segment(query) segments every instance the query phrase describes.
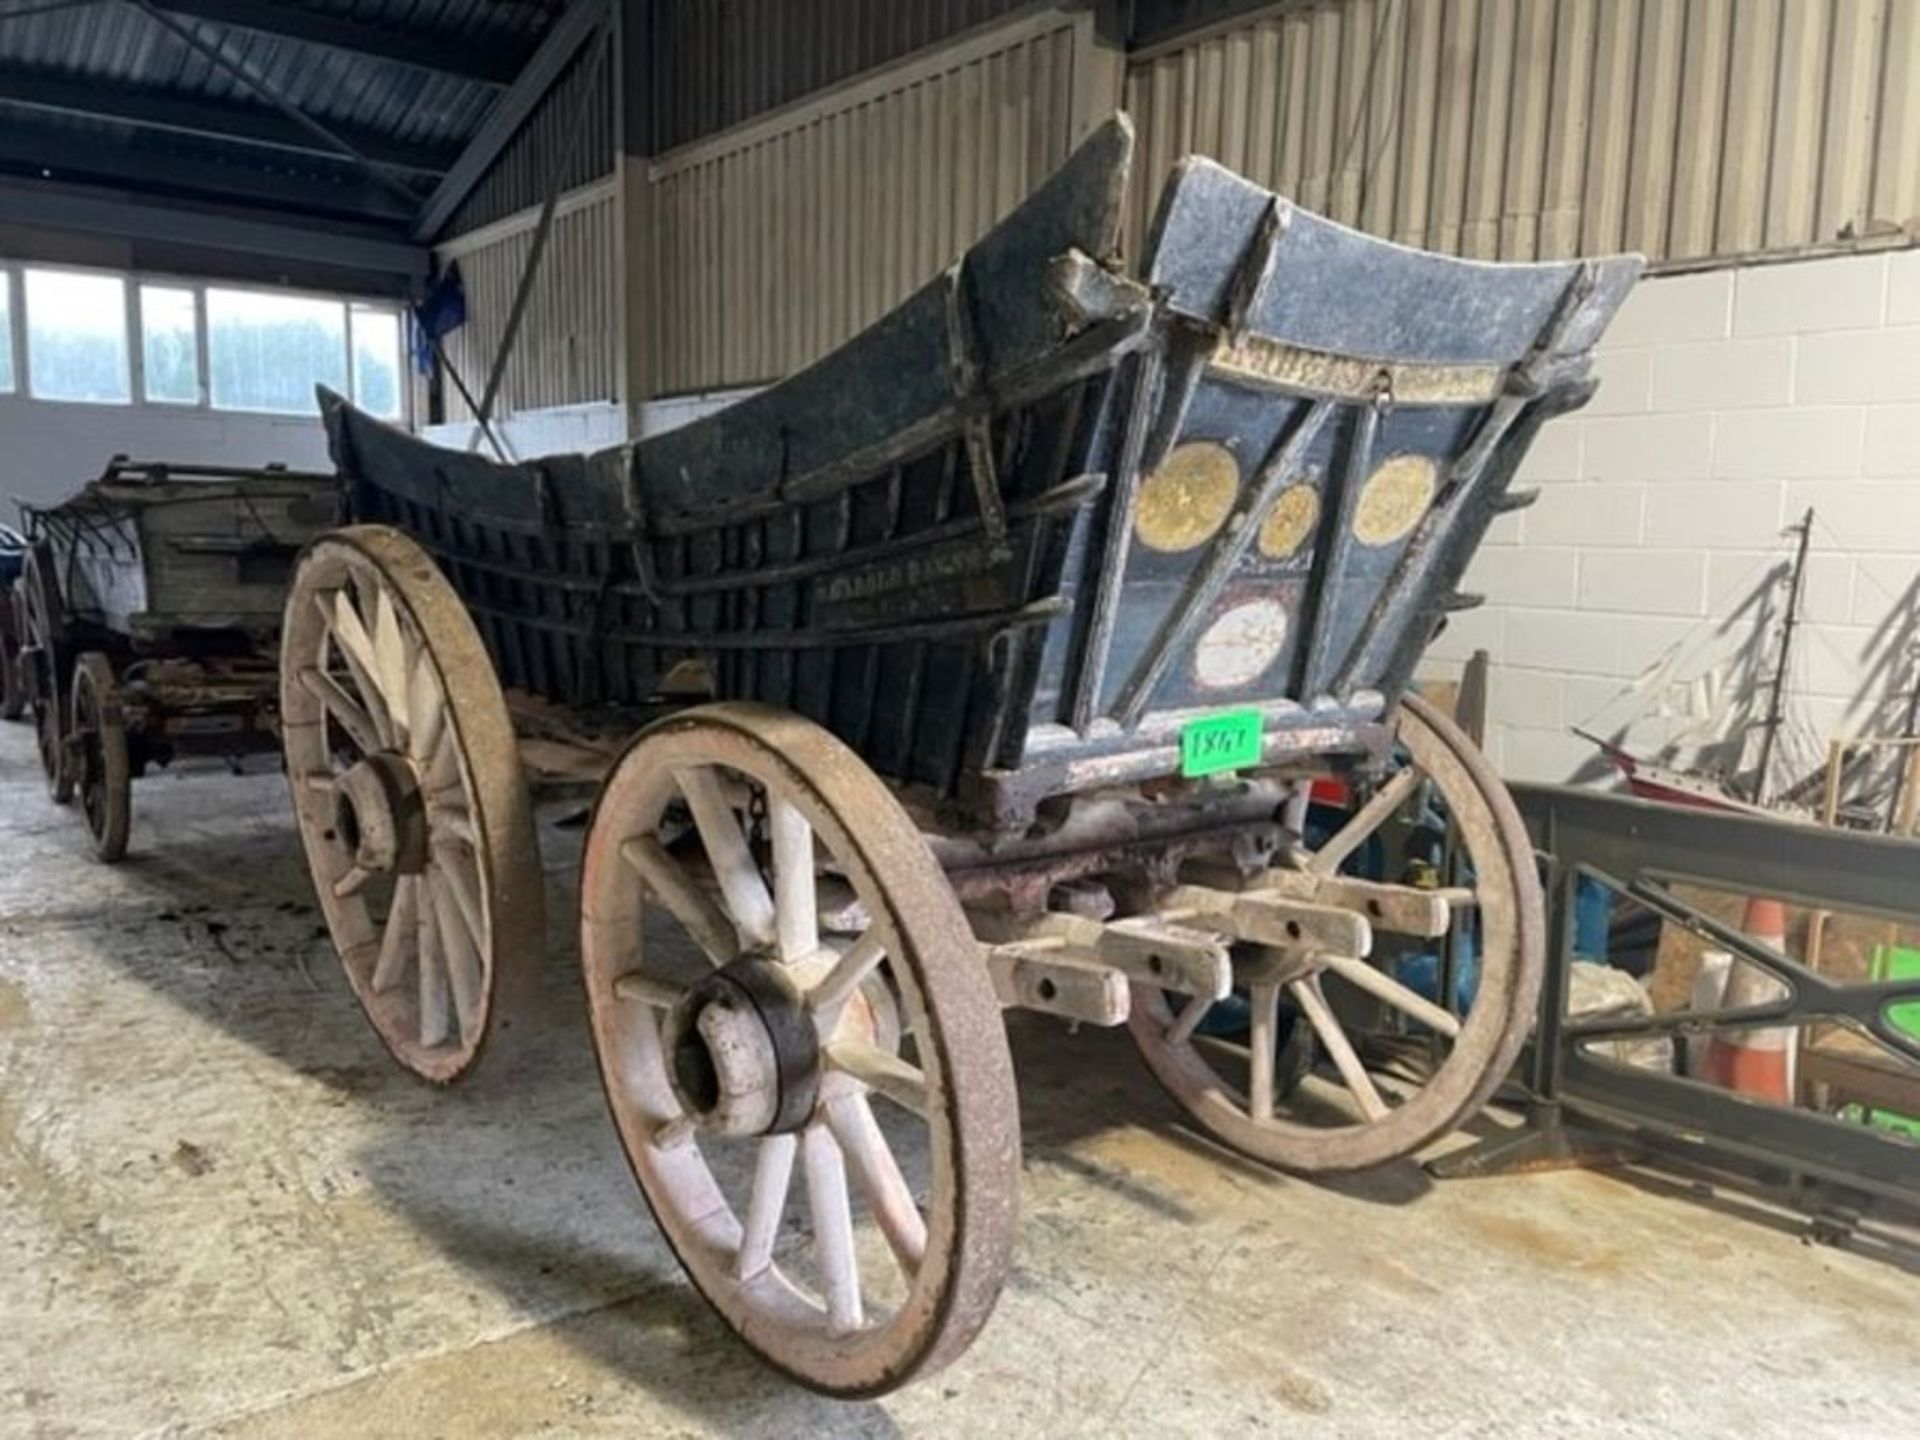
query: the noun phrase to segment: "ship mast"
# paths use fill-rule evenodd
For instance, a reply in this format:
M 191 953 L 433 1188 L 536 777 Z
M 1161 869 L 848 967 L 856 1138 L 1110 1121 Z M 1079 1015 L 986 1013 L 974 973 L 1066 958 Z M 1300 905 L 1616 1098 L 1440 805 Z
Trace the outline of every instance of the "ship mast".
M 1772 680 L 1767 714 L 1763 722 L 1763 737 L 1750 799 L 1756 804 L 1763 804 L 1768 770 L 1783 715 L 1785 691 L 1793 633 L 1796 626 L 1814 511 L 1809 507 L 1799 525 L 1792 527 L 1798 538 L 1781 635 L 1780 651 Z

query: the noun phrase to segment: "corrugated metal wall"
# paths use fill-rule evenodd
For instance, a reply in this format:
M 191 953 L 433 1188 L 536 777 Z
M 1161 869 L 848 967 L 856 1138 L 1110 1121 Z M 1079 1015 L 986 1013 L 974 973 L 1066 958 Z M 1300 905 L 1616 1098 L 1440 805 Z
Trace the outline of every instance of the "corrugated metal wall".
M 796 370 L 871 322 L 933 275 L 1065 158 L 1074 140 L 1078 47 L 1089 42 L 1090 17 L 1049 13 L 1026 18 L 756 124 L 658 158 L 649 168 L 647 259 L 634 271 L 633 283 L 645 285 L 648 390 L 658 395 L 764 381 Z
M 755 0 L 653 0 L 641 55 L 646 72 L 645 88 L 634 92 L 645 113 L 645 149 L 656 154 L 718 131 L 1032 5 L 1034 0 Z
M 1340 0 L 1313 8 L 1290 7 L 1138 57 L 1129 69 L 1125 101 L 1138 122 L 1146 161 L 1135 220 L 1135 250 L 1160 176 L 1181 153 L 1205 152 L 1315 209 L 1399 241 L 1482 257 L 1547 258 L 1628 248 L 1675 261 L 1803 246 L 1908 223 L 1920 214 L 1920 0 Z
M 619 269 L 618 190 L 612 179 L 569 193 L 557 207 L 552 233 L 496 403 L 496 412 L 504 414 L 585 402 L 622 400 L 620 366 L 622 342 Z M 437 248 L 439 260 L 459 260 L 468 302 L 469 323 L 448 337 L 447 353 L 478 400 L 493 365 L 535 234 L 537 213 L 525 213 Z M 454 385 L 445 386 L 447 421 L 471 418 Z
M 444 234 L 459 236 L 542 203 L 556 174 L 565 190 L 589 184 L 614 172 L 616 140 L 613 74 L 614 52 L 610 47 L 601 53 L 600 63 L 589 68 L 595 47 L 585 46 L 508 144 L 492 168 L 456 210 Z M 573 144 L 574 123 L 584 97 L 587 108 L 577 149 Z

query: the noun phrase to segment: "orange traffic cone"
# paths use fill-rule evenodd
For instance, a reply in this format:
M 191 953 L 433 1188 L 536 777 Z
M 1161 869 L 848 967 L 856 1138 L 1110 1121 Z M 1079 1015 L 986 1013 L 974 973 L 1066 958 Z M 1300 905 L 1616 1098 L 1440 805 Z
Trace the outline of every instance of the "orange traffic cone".
M 1710 1038 L 1706 1053 L 1705 1078 L 1716 1085 L 1777 1104 L 1792 1104 L 1792 1043 L 1796 1032 L 1793 1027 L 1767 1027 L 1725 1031 Z M 1731 1010 L 1784 998 L 1789 993 L 1784 983 L 1756 965 L 1736 960 L 1727 981 L 1722 1004 Z M 1743 925 L 1745 932 L 1767 947 L 1785 953 L 1785 907 L 1776 899 L 1753 897 L 1747 904 Z

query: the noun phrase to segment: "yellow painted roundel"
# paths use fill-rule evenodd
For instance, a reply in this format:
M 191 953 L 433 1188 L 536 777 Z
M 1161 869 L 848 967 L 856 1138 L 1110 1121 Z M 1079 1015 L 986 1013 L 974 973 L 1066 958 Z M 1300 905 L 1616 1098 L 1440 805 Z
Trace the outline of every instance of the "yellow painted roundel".
M 1240 471 L 1235 457 L 1226 447 L 1215 441 L 1194 441 L 1180 445 L 1144 480 L 1136 501 L 1135 532 L 1142 544 L 1158 552 L 1179 553 L 1200 545 L 1218 531 L 1231 512 L 1240 488 Z
M 1425 513 L 1435 493 L 1436 467 L 1431 458 L 1414 454 L 1399 454 L 1384 460 L 1366 480 L 1357 502 L 1353 522 L 1353 534 L 1363 545 L 1374 546 L 1389 544 L 1407 534 Z
M 1257 542 L 1260 553 L 1268 559 L 1283 560 L 1294 554 L 1305 541 L 1318 521 L 1320 510 L 1319 493 L 1310 483 L 1295 483 L 1280 494 L 1259 532 Z

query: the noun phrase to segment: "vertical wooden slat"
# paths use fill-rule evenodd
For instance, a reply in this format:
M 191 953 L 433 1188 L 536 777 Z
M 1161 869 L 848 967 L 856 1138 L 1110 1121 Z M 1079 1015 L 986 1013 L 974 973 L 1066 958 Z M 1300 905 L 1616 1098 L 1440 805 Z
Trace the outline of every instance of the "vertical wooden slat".
M 1682 76 L 1685 71 L 1686 5 L 1662 0 L 1642 0 L 1641 31 L 1635 91 L 1635 118 L 1628 173 L 1630 186 L 1626 206 L 1625 244 L 1654 258 L 1663 258 L 1668 251 L 1675 180 Z
M 1831 37 L 1826 82 L 1821 159 L 1814 220 L 1816 238 L 1829 239 L 1864 223 L 1871 197 L 1871 179 L 1880 96 L 1881 58 L 1885 18 L 1885 0 L 1833 0 Z M 1907 84 L 1920 83 L 1920 76 L 1908 75 Z
M 1805 5 L 1788 0 L 1783 7 L 1778 70 L 1770 139 L 1768 198 L 1762 240 L 1768 248 L 1810 243 L 1816 239 L 1815 213 L 1823 105 L 1822 74 L 1827 60 L 1832 12 L 1827 5 Z
M 1601 254 L 1624 247 L 1626 201 L 1629 188 L 1628 166 L 1634 127 L 1634 72 L 1640 16 L 1640 0 L 1598 0 L 1588 129 L 1582 179 L 1578 248 L 1584 254 Z
M 1336 8 L 1322 8 L 1310 12 L 1307 67 L 1310 80 L 1305 132 L 1300 200 L 1308 209 L 1327 214 L 1340 138 L 1339 74 L 1341 61 L 1341 13 Z
M 1434 173 L 1426 245 L 1454 253 L 1463 250 L 1467 189 L 1471 163 L 1480 0 L 1445 0 L 1437 97 L 1438 113 L 1434 143 Z
M 1402 94 L 1407 52 L 1408 5 L 1379 0 L 1386 9 L 1376 18 L 1377 40 L 1369 38 L 1369 49 L 1378 48 L 1369 61 L 1363 140 L 1355 162 L 1359 188 L 1355 212 L 1359 226 L 1379 235 L 1390 235 L 1393 227 L 1403 125 Z
M 1554 29 L 1559 0 L 1528 0 L 1518 7 L 1512 78 L 1512 99 L 1508 113 L 1507 156 L 1497 255 L 1511 259 L 1531 259 L 1536 256 L 1549 117 L 1554 79 Z
M 1714 250 L 1725 255 L 1760 249 L 1763 240 L 1768 203 L 1770 168 L 1768 161 L 1774 125 L 1776 95 L 1781 106 L 1791 106 L 1796 100 L 1777 89 L 1780 48 L 1780 0 L 1741 0 L 1734 12 L 1724 138 L 1721 156 Z
M 1535 255 L 1543 260 L 1571 257 L 1578 250 L 1596 59 L 1596 0 L 1560 0 L 1553 46 L 1553 81 L 1549 109 L 1540 222 Z
M 1398 118 L 1401 134 L 1391 236 L 1401 243 L 1417 246 L 1426 245 L 1439 117 L 1437 110 L 1442 49 L 1442 26 L 1446 7 L 1438 3 L 1411 6 L 1407 19 L 1406 56 L 1403 82 L 1398 101 Z
M 1666 253 L 1676 258 L 1710 255 L 1714 243 L 1733 20 L 1733 0 L 1689 0 L 1683 52 L 1684 82 L 1681 92 L 1672 206 Z
M 1513 85 L 1516 0 L 1484 0 L 1479 18 L 1466 203 L 1460 249 L 1473 258 L 1494 258 L 1499 251 L 1502 201 L 1505 191 L 1505 169 L 1509 148 L 1509 109 Z
M 1888 0 L 1885 29 L 1882 92 L 1869 218 L 1874 222 L 1902 226 L 1920 217 L 1920 0 Z

